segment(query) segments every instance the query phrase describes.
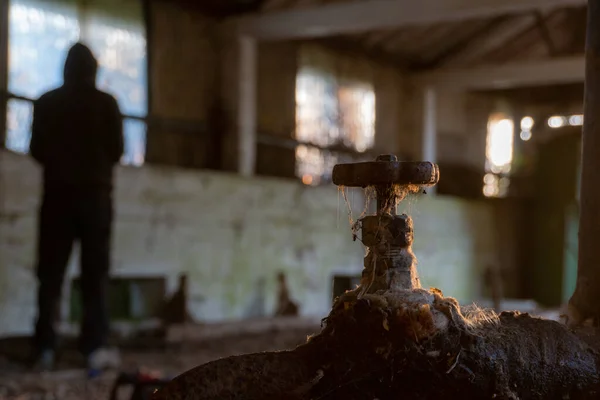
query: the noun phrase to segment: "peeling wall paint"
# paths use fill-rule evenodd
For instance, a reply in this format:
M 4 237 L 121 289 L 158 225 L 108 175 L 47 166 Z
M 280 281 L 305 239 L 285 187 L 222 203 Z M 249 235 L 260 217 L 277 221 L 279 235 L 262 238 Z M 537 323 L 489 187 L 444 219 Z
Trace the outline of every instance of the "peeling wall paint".
M 116 213 L 114 232 L 113 273 L 117 276 L 163 276 L 167 278 L 167 291 L 175 291 L 180 272 L 188 273 L 190 295 L 189 306 L 194 319 L 206 322 L 248 317 L 273 312 L 276 298 L 276 272 L 286 270 L 292 296 L 300 302 L 302 314 L 325 316 L 331 304 L 332 276 L 338 274 L 360 274 L 364 253 L 361 243 L 352 241 L 345 205 L 335 187 L 309 188 L 292 181 L 260 178 L 246 179 L 230 174 L 157 167 L 118 168 L 115 197 Z M 419 268 L 424 286 L 436 286 L 463 301 L 473 301 L 479 294 L 478 272 L 489 259 L 497 256 L 497 246 L 493 239 L 493 210 L 489 204 L 442 197 L 422 196 L 401 206 L 412 214 L 415 224 L 415 252 L 419 259 Z M 29 158 L 0 150 L 0 335 L 30 333 L 35 313 L 36 282 L 34 276 L 36 224 L 39 190 L 39 170 Z M 364 207 L 360 191 L 350 196 L 356 217 Z M 68 280 L 77 274 L 76 253 L 69 266 Z M 64 292 L 64 310 L 68 309 L 68 291 Z

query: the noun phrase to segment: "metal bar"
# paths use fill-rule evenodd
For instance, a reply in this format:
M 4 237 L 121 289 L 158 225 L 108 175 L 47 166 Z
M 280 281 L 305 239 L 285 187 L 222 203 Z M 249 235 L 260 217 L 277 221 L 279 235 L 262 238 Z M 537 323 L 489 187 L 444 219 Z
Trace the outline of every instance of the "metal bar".
M 18 95 L 5 90 L 0 90 L 0 97 L 7 100 L 11 100 L 11 99 L 29 102 L 34 103 L 35 99 L 25 96 Z M 135 115 L 123 114 L 123 118 L 126 119 L 131 119 L 143 121 L 147 121 L 149 117 L 144 117 L 137 115 Z
M 123 119 L 129 119 L 144 122 L 149 126 L 159 131 L 164 130 L 170 130 L 178 132 L 199 133 L 208 134 L 208 127 L 206 123 L 201 122 L 173 119 L 151 116 L 144 117 L 132 115 L 123 115 Z M 318 149 L 322 151 L 329 151 L 344 154 L 366 156 L 376 154 L 371 152 L 360 153 L 352 149 L 335 146 L 327 147 L 305 142 L 298 141 L 292 138 L 274 134 L 263 133 L 257 135 L 257 143 L 294 150 L 301 145 Z M 30 102 L 36 101 L 28 97 L 13 94 L 5 91 L 0 93 L 0 98 L 8 100 L 13 99 Z
M 8 84 L 8 46 L 9 4 L 8 0 L 0 0 L 0 93 L 1 93 L 7 90 Z M 0 149 L 5 147 L 6 126 L 7 110 L 7 100 L 0 94 Z
M 152 15 L 152 2 L 149 0 L 142 0 L 142 4 L 143 16 L 146 33 L 146 88 L 147 106 L 148 114 L 152 114 L 153 95 L 152 84 L 153 61 L 154 30 Z
M 132 115 L 123 115 L 123 119 L 129 119 L 144 122 L 150 127 L 160 130 L 171 130 L 179 132 L 200 133 L 204 134 L 208 133 L 208 127 L 206 123 L 201 122 L 173 119 L 151 116 L 144 117 Z M 274 134 L 263 133 L 257 134 L 257 143 L 283 148 L 292 149 L 292 150 L 301 145 L 318 149 L 322 151 L 330 151 L 344 154 L 357 155 L 361 156 L 375 154 L 370 152 L 361 153 L 349 148 L 343 148 L 339 146 L 333 146 L 329 147 L 316 145 L 311 143 L 298 141 L 292 138 Z M 13 99 L 30 102 L 36 101 L 28 97 L 18 95 L 5 91 L 0 93 L 0 98 L 8 100 Z
M 295 150 L 299 146 L 304 146 L 317 149 L 322 151 L 326 151 L 341 154 L 371 158 L 372 156 L 380 153 L 370 150 L 361 153 L 353 149 L 339 146 L 321 146 L 311 143 L 298 141 L 292 138 L 271 134 L 258 132 L 257 137 L 257 143 L 291 150 Z

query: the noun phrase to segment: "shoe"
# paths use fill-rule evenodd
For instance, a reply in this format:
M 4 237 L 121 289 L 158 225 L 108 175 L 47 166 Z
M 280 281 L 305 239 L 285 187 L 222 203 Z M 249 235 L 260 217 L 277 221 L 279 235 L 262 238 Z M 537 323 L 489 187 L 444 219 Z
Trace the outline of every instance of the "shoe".
M 87 358 L 87 367 L 89 371 L 93 371 L 100 372 L 106 370 L 113 369 L 117 369 L 120 367 L 121 361 L 120 355 L 118 350 L 113 348 L 100 348 L 91 353 Z
M 43 350 L 38 356 L 33 366 L 34 371 L 39 372 L 44 372 L 49 371 L 54 369 L 55 365 L 55 352 L 52 350 Z

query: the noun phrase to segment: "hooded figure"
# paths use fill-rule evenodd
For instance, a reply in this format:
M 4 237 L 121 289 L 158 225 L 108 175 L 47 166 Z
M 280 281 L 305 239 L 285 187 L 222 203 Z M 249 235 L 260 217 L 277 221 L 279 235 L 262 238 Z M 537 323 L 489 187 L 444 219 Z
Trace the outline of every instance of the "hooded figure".
M 123 154 L 122 116 L 115 98 L 97 89 L 95 84 L 98 64 L 89 48 L 78 42 L 69 50 L 64 67 L 64 85 L 41 96 L 34 104 L 30 154 L 43 168 L 43 190 L 39 220 L 37 259 L 38 295 L 38 315 L 35 332 L 35 346 L 38 365 L 44 369 L 53 367 L 56 340 L 54 325 L 61 295 L 61 287 L 73 244 L 77 240 L 81 248 L 80 267 L 83 318 L 81 332 L 80 349 L 86 357 L 90 368 L 99 368 L 98 360 L 107 360 L 105 348 L 109 329 L 106 296 L 109 273 L 110 248 L 113 207 L 112 202 L 113 170 Z
M 122 119 L 117 102 L 114 97 L 97 89 L 95 84 L 98 64 L 89 48 L 79 42 L 69 49 L 64 68 L 64 85 L 41 96 L 34 104 L 34 111 L 30 149 L 30 153 L 44 168 L 44 189 L 54 190 L 57 186 L 60 190 L 86 187 L 91 191 L 99 191 L 110 192 L 112 188 L 113 166 L 120 160 L 123 150 Z

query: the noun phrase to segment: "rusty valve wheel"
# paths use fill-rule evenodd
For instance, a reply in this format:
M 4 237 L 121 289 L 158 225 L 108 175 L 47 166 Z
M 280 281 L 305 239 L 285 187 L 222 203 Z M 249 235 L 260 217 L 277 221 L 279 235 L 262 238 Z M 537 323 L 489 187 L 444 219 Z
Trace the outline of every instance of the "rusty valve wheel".
M 377 193 L 377 204 L 378 214 L 385 211 L 395 216 L 395 205 L 398 199 L 398 192 L 394 191 L 394 186 L 404 185 L 433 186 L 439 182 L 439 169 L 437 165 L 431 162 L 398 162 L 396 155 L 379 155 L 375 161 L 349 164 L 339 164 L 334 166 L 332 176 L 333 183 L 338 186 L 357 187 L 363 188 L 374 185 Z
M 407 194 L 425 186 L 433 186 L 439 181 L 439 170 L 436 164 L 429 162 L 399 162 L 395 155 L 379 155 L 374 162 L 335 165 L 333 171 L 333 183 L 339 186 L 358 187 L 375 187 L 377 199 L 377 215 L 365 216 L 359 220 L 361 227 L 363 244 L 369 249 L 365 258 L 361 282 L 362 293 L 375 293 L 381 290 L 401 290 L 421 288 L 416 265 L 416 258 L 412 251 L 413 233 L 413 223 L 410 216 L 403 214 L 398 217 L 396 206 Z
M 439 181 L 439 170 L 436 164 L 429 162 L 399 162 L 396 156 L 392 155 L 379 155 L 375 161 L 347 164 L 339 164 L 334 166 L 332 175 L 333 183 L 338 186 L 361 187 L 384 185 L 406 185 L 410 184 L 428 186 L 433 186 Z
M 374 162 L 335 165 L 333 171 L 333 183 L 339 186 L 358 187 L 375 187 L 377 199 L 377 215 L 365 216 L 359 220 L 362 233 L 362 242 L 369 250 L 365 258 L 361 282 L 361 293 L 376 293 L 382 290 L 409 290 L 421 287 L 416 266 L 416 258 L 412 251 L 413 233 L 413 221 L 407 214 L 397 215 L 397 204 L 410 192 L 414 192 L 424 186 L 433 186 L 439 181 L 439 170 L 436 164 L 429 162 L 399 162 L 395 155 L 379 155 Z

